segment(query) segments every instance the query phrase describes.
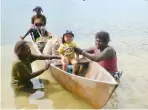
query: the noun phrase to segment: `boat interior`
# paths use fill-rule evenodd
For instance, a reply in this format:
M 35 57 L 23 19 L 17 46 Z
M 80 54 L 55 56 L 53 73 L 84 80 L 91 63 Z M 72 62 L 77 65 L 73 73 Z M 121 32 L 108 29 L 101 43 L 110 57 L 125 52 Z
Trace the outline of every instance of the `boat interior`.
M 76 74 L 74 75 L 76 75 L 90 79 L 99 81 L 103 82 L 116 84 L 117 83 L 113 77 L 112 77 L 110 73 L 109 73 L 102 67 L 97 63 L 89 60 L 83 57 L 80 57 L 78 61 L 77 70 Z M 55 59 L 48 61 L 53 64 L 57 67 L 61 69 L 62 69 L 62 64 L 60 59 Z M 68 72 L 67 72 L 67 74 L 72 74 Z
M 109 73 L 102 67 L 97 63 L 89 60 L 85 58 L 80 58 L 78 61 L 77 70 L 76 74 L 74 75 L 76 75 L 87 78 L 94 80 L 95 80 L 108 83 L 116 83 L 116 82 L 113 77 L 112 77 L 110 73 Z M 53 60 L 52 64 L 53 64 L 57 67 L 61 69 L 62 69 L 62 65 L 60 60 Z M 72 74 L 68 72 L 67 72 L 67 74 Z

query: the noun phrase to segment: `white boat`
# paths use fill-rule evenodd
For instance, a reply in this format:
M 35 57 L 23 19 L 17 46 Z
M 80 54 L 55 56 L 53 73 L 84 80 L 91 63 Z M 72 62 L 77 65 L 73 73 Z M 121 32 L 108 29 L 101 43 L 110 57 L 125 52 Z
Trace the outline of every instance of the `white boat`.
M 68 90 L 74 94 L 76 94 L 81 97 L 85 100 L 95 108 L 102 108 L 108 101 L 115 90 L 117 88 L 118 84 L 109 72 L 108 72 L 102 67 L 97 63 L 93 61 L 89 61 L 88 63 L 88 67 L 86 68 L 84 67 L 86 71 L 82 73 L 79 73 L 79 75 L 70 74 L 62 70 L 57 66 L 56 66 L 53 64 L 51 64 L 50 72 L 52 73 L 48 73 L 53 75 L 53 76 L 59 83 L 64 88 Z M 41 54 L 35 42 L 31 39 L 34 51 L 37 53 L 35 54 Z M 46 63 L 45 61 L 44 63 Z

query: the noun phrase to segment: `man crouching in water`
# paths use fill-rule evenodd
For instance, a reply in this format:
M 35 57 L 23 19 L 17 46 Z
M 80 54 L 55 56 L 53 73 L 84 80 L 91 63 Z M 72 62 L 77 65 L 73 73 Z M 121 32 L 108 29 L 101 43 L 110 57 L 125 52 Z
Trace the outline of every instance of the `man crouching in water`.
M 61 57 L 55 56 L 48 56 L 38 55 L 34 55 L 32 54 L 29 46 L 26 41 L 20 41 L 15 44 L 14 52 L 15 52 L 17 58 L 16 59 L 13 63 L 12 68 L 11 74 L 12 80 L 11 84 L 12 84 L 13 89 L 18 90 L 25 90 L 33 88 L 33 85 L 31 81 L 30 80 L 41 74 L 45 71 L 50 67 L 50 64 L 46 64 L 46 66 L 42 69 L 35 72 L 32 72 L 32 70 L 31 63 L 36 60 L 47 60 L 54 59 L 58 59 Z

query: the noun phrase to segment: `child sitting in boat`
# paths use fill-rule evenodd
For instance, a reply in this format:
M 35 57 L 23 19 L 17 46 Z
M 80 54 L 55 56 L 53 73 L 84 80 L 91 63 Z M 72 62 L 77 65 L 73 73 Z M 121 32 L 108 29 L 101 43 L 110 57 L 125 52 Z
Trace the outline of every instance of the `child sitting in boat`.
M 63 66 L 62 68 L 65 72 L 66 70 L 67 72 L 68 64 L 72 64 L 72 73 L 75 74 L 76 72 L 77 60 L 79 57 L 78 53 L 77 55 L 76 53 L 76 59 L 75 57 L 75 53 L 74 48 L 77 47 L 75 43 L 73 42 L 74 34 L 73 35 L 72 31 L 68 31 L 68 29 L 65 34 L 64 32 L 62 39 L 62 43 L 58 49 L 58 51 L 61 57 L 61 61 Z

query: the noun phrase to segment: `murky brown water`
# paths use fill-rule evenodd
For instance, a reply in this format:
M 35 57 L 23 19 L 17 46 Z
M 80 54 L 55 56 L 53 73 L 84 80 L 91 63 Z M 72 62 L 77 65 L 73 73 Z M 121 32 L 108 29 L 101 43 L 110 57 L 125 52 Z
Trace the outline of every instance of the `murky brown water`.
M 10 82 L 11 76 L 10 70 L 13 57 L 12 54 L 12 50 L 13 46 L 3 46 L 2 49 L 4 53 L 2 55 L 2 71 L 1 76 L 2 98 L 1 102 L 2 108 L 27 108 L 34 109 L 32 108 L 39 109 L 56 109 L 63 108 L 61 109 L 74 108 L 72 109 L 78 108 L 87 109 L 92 108 L 92 107 L 79 97 L 70 93 L 70 92 L 61 87 L 51 75 L 49 72 L 46 72 L 39 77 L 43 80 L 44 85 L 44 89 L 43 90 L 39 90 L 36 92 L 32 94 L 24 93 L 26 92 L 17 93 L 17 96 L 14 96 L 14 92 L 12 90 L 10 86 Z M 148 74 L 147 76 L 148 59 L 146 55 L 144 54 L 145 55 L 136 56 L 120 52 L 118 53 L 119 59 L 119 68 L 121 68 L 124 72 L 124 73 L 121 79 L 121 83 L 120 84 L 107 104 L 104 108 L 148 108 L 148 92 L 147 94 L 148 88 Z M 33 64 L 33 70 L 37 70 L 43 67 L 43 65 L 39 65 L 39 61 L 34 63 Z M 36 87 L 39 87 L 40 85 L 37 80 L 38 79 L 34 79 L 34 83 Z
M 123 74 L 120 85 L 118 87 L 110 100 L 104 108 L 117 108 L 121 109 L 128 108 L 148 108 L 148 41 L 148 13 L 147 15 L 148 7 L 148 1 L 146 0 L 85 0 L 85 2 L 81 0 L 72 0 L 60 1 L 51 0 L 42 2 L 40 1 L 27 0 L 23 1 L 13 0 L 14 1 L 6 0 L 2 0 L 2 42 L 5 46 L 1 47 L 2 51 L 1 62 L 2 63 L 1 68 L 1 102 L 2 108 L 36 108 L 40 109 L 49 108 L 55 109 L 62 108 L 93 108 L 78 97 L 72 94 L 61 87 L 47 71 L 40 77 L 43 79 L 45 89 L 37 92 L 33 94 L 23 93 L 17 93 L 16 98 L 13 91 L 10 86 L 11 74 L 11 66 L 13 58 L 12 51 L 13 53 L 13 44 L 19 39 L 19 35 L 23 35 L 30 24 L 30 18 L 32 15 L 31 11 L 35 5 L 39 5 L 39 4 L 43 7 L 44 13 L 48 19 L 47 27 L 51 32 L 57 36 L 61 35 L 67 29 L 71 29 L 75 34 L 75 39 L 80 47 L 88 47 L 94 44 L 94 33 L 101 30 L 105 30 L 109 32 L 111 37 L 111 45 L 113 45 L 117 52 L 119 61 L 119 68 L 123 70 Z M 39 65 L 33 64 L 33 69 L 37 70 L 44 65 Z M 39 86 L 38 81 L 34 80 L 35 86 Z M 10 16 L 14 16 L 10 19 Z

